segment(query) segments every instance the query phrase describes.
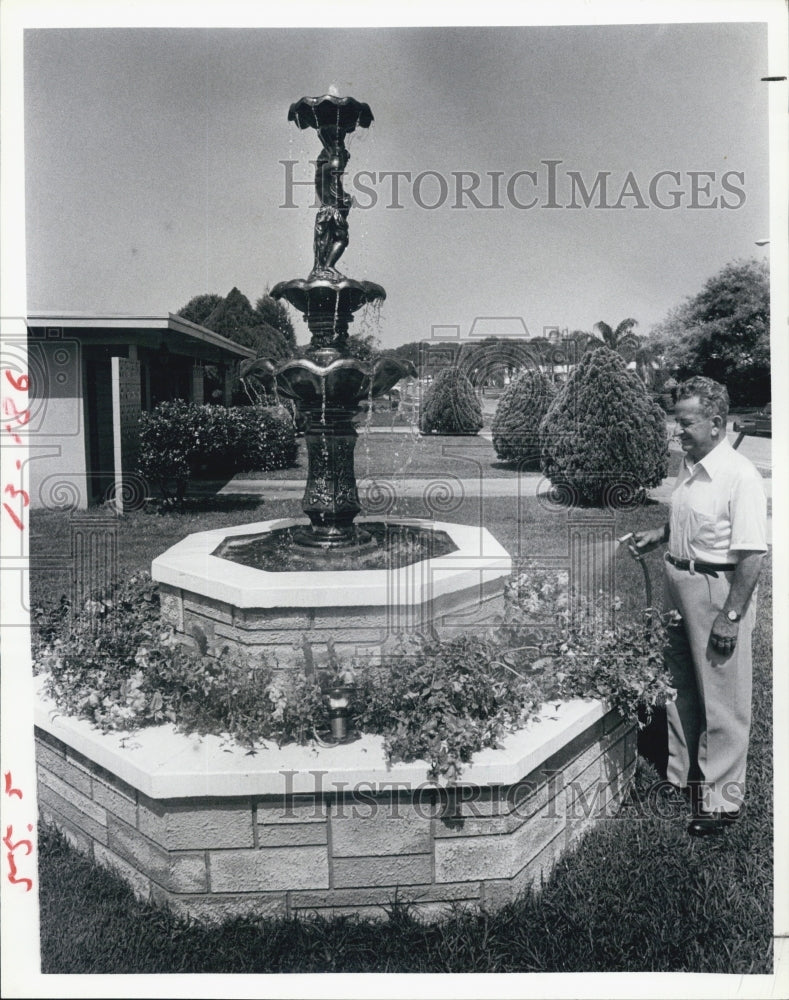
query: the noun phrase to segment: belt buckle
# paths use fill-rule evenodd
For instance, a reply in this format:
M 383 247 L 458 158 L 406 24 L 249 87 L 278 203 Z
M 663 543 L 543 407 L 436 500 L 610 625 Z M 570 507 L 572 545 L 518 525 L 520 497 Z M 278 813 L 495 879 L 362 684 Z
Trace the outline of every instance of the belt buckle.
M 695 560 L 692 558 L 690 558 L 688 568 L 690 574 L 694 576 L 696 572 L 695 567 Z

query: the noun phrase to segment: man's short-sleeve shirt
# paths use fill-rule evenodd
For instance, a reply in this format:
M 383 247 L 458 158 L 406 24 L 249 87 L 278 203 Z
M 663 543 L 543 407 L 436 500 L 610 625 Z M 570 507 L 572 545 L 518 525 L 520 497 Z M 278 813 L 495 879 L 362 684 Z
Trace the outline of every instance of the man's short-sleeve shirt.
M 678 473 L 671 499 L 669 550 L 674 557 L 714 563 L 736 563 L 742 551 L 767 551 L 767 502 L 761 475 L 748 459 L 734 450 L 725 438 L 697 463 L 689 465 L 686 457 Z

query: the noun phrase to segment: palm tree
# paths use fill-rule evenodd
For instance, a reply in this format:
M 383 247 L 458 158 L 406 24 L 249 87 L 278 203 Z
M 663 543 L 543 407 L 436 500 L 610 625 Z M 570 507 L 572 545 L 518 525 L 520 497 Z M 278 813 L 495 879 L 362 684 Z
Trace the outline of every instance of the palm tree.
M 596 323 L 594 329 L 598 331 L 603 341 L 611 350 L 620 351 L 625 344 L 632 345 L 639 343 L 636 335 L 632 332 L 634 327 L 638 325 L 638 321 L 632 318 L 627 318 L 620 322 L 615 329 L 603 321 Z

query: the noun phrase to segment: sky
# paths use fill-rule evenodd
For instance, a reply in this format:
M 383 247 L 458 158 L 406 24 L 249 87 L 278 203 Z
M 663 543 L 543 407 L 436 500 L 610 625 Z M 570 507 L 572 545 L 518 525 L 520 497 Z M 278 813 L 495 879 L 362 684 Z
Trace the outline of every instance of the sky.
M 253 301 L 277 281 L 306 276 L 312 265 L 312 165 L 321 147 L 313 130 L 300 131 L 286 119 L 291 102 L 335 89 L 369 104 L 376 119 L 371 130 L 350 135 L 346 188 L 360 203 L 350 212 L 350 244 L 338 266 L 351 277 L 376 281 L 388 290 L 378 330 L 382 347 L 435 336 L 501 333 L 520 323 L 535 337 L 549 327 L 591 330 L 595 322 L 636 318 L 643 334 L 732 259 L 768 256 L 755 242 L 768 236 L 768 189 L 767 35 L 764 23 L 330 29 L 28 29 L 24 43 L 27 314 L 43 311 L 150 314 L 176 312 L 194 295 L 238 288 Z M 479 176 L 478 205 L 455 189 L 462 171 Z M 394 200 L 390 171 L 406 171 Z M 306 327 L 296 315 L 297 336 L 306 342 Z M 586 208 L 579 183 L 593 194 Z M 287 170 L 300 185 L 288 188 Z M 605 171 L 606 196 L 598 187 Z

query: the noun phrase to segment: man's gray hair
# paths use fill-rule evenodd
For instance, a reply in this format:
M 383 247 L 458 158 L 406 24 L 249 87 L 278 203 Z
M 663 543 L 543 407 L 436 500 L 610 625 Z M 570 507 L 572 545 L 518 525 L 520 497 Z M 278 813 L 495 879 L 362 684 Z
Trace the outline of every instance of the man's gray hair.
M 729 397 L 726 387 L 710 378 L 702 376 L 695 376 L 680 384 L 677 390 L 676 401 L 698 397 L 701 409 L 708 418 L 719 414 L 725 427 L 729 408 Z

